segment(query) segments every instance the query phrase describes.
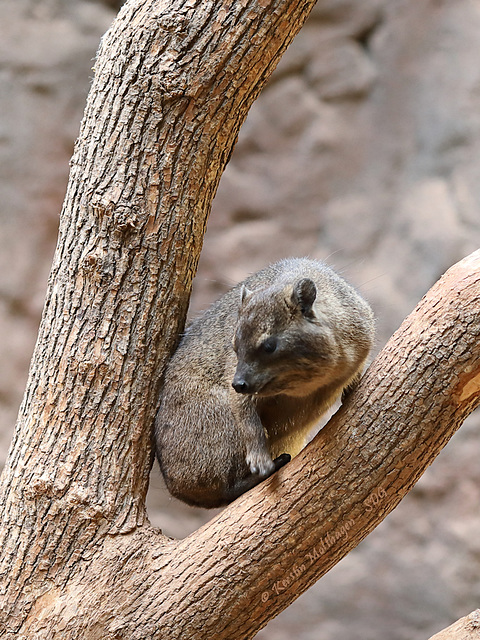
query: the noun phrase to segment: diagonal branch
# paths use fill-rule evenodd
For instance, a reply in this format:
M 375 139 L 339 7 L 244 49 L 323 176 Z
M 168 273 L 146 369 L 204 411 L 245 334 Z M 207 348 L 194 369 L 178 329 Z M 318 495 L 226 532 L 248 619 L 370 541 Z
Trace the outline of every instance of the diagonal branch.
M 480 609 L 477 609 L 466 616 L 458 620 L 453 624 L 447 628 L 439 632 L 430 638 L 430 640 L 474 640 L 478 639 L 480 627 Z
M 80 571 L 56 605 L 57 617 L 46 638 L 73 638 L 53 632 L 66 626 L 65 615 L 75 607 L 75 620 L 85 634 L 95 628 L 113 630 L 133 640 L 146 638 L 235 639 L 253 638 L 257 631 L 315 582 L 371 532 L 404 497 L 468 415 L 480 402 L 480 250 L 451 268 L 418 305 L 375 360 L 356 391 L 302 453 L 277 474 L 237 500 L 198 532 L 181 541 L 167 540 L 145 527 L 116 540 L 108 540 L 87 570 L 96 576 L 95 588 L 79 601 L 78 593 L 85 593 L 86 574 Z M 108 608 L 99 606 L 107 599 Z

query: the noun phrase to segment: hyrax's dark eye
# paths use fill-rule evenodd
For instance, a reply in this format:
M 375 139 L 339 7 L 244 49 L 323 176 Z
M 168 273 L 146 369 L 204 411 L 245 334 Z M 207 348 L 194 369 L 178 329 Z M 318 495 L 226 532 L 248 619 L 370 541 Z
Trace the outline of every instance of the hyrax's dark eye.
M 271 338 L 268 338 L 262 343 L 261 348 L 264 353 L 271 354 L 275 352 L 277 348 L 277 339 L 273 337 L 269 337 Z

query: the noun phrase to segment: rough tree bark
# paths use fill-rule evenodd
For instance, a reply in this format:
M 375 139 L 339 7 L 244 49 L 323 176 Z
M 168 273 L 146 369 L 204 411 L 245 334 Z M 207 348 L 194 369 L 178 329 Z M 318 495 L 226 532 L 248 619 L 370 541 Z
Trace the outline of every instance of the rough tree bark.
M 151 459 L 151 430 L 163 368 L 181 330 L 211 201 L 248 109 L 313 5 L 313 0 L 130 0 L 102 42 L 81 133 L 76 145 L 42 322 L 12 446 L 1 483 L 0 636 L 39 639 L 250 638 L 354 547 L 394 508 L 480 400 L 479 333 L 480 251 L 450 270 L 407 319 L 372 366 L 359 389 L 306 450 L 277 475 L 238 500 L 207 525 L 185 540 L 170 540 L 150 526 L 144 509 Z
M 431 637 L 430 640 L 477 640 L 480 636 L 480 609 L 478 609 L 457 621 L 452 625 Z

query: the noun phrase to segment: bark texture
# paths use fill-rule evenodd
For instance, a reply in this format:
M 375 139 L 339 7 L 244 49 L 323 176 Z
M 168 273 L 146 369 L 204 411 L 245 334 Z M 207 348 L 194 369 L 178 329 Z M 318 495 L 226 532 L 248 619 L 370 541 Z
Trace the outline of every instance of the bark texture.
M 242 498 L 189 538 L 179 541 L 167 539 L 148 525 L 144 505 L 151 459 L 151 429 L 163 367 L 181 329 L 211 201 L 240 126 L 253 100 L 313 4 L 289 0 L 221 2 L 129 1 L 102 43 L 81 133 L 75 151 L 45 308 L 25 396 L 1 486 L 0 635 L 40 639 L 250 638 L 365 537 L 402 498 L 480 399 L 479 331 L 480 252 L 452 268 L 409 317 L 368 372 L 361 387 L 310 446 L 280 473 Z
M 477 640 L 480 636 L 480 608 L 459 620 L 452 625 L 431 637 L 430 640 Z
M 3 552 L 0 566 L 2 602 L 0 627 L 16 635 L 37 597 L 60 582 L 65 584 L 85 553 L 108 535 L 130 532 L 146 521 L 144 502 L 151 463 L 151 430 L 163 367 L 181 331 L 213 195 L 248 109 L 313 5 L 315 0 L 230 1 L 204 0 L 133 0 L 126 5 L 102 41 L 80 134 L 76 145 L 42 321 L 11 449 L 2 477 L 0 546 Z
M 279 473 L 236 501 L 206 526 L 184 540 L 166 539 L 146 524 L 123 536 L 105 536 L 95 547 L 78 552 L 76 565 L 65 583 L 53 577 L 19 631 L 27 638 L 173 638 L 253 638 L 255 633 L 352 549 L 396 506 L 467 416 L 480 403 L 480 361 L 478 356 L 480 285 L 480 250 L 448 271 L 406 320 L 368 370 L 359 388 L 306 449 Z

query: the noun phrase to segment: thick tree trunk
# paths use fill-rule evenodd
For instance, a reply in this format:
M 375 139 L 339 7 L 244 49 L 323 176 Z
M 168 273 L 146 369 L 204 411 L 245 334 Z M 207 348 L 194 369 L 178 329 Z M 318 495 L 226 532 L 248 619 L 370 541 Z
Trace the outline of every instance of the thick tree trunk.
M 456 266 L 430 292 L 372 365 L 360 388 L 307 449 L 278 474 L 238 500 L 202 529 L 183 541 L 169 540 L 149 526 L 144 505 L 151 459 L 151 430 L 163 368 L 181 329 L 211 201 L 246 112 L 314 2 L 295 0 L 170 0 L 129 1 L 103 41 L 72 168 L 41 328 L 0 494 L 1 595 L 0 635 L 40 639 L 250 638 L 364 538 L 401 499 L 480 400 L 479 333 L 480 251 Z
M 42 593 L 49 593 L 78 569 L 80 560 L 108 535 L 132 531 L 146 522 L 144 503 L 151 463 L 151 431 L 163 368 L 182 328 L 211 201 L 248 109 L 313 5 L 315 0 L 130 0 L 102 42 L 80 135 L 75 149 L 42 322 L 11 450 L 2 478 L 0 501 L 1 594 L 0 635 L 7 619 L 13 634 L 24 625 L 31 607 Z

